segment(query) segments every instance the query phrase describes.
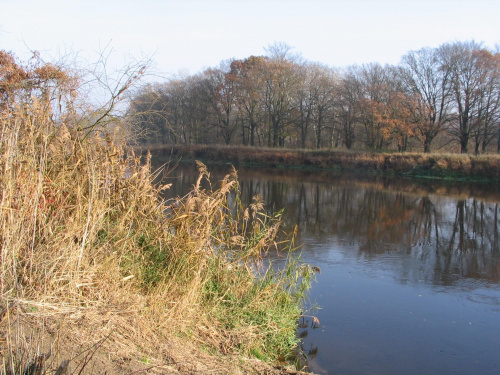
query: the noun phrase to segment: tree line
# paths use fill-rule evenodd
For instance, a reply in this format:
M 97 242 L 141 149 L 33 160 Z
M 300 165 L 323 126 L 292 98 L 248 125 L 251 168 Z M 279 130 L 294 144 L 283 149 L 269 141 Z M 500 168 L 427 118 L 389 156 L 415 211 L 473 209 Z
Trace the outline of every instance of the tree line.
M 132 96 L 129 109 L 132 128 L 139 132 L 138 138 L 141 143 L 186 144 L 216 144 L 302 148 L 338 148 L 380 151 L 419 151 L 430 152 L 437 149 L 455 150 L 464 153 L 500 152 L 500 53 L 473 41 L 447 43 L 435 48 L 425 48 L 405 54 L 397 66 L 373 63 L 339 69 L 304 60 L 293 53 L 288 45 L 281 43 L 274 44 L 266 49 L 267 55 L 222 61 L 217 67 L 209 68 L 197 74 L 144 86 Z

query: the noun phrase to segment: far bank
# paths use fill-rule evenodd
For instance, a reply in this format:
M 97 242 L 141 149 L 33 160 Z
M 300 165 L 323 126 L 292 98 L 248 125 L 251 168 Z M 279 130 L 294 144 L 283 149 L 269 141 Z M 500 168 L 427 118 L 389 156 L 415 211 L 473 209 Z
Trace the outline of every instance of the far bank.
M 142 153 L 149 151 L 156 157 L 167 160 L 182 160 L 186 161 L 199 160 L 208 163 L 230 163 L 237 167 L 243 166 L 302 169 L 309 170 L 322 170 L 355 171 L 366 173 L 372 173 L 415 177 L 488 181 L 500 181 L 500 155 L 482 155 L 478 156 L 466 154 L 384 153 L 355 152 L 332 150 L 306 150 L 225 146 L 217 145 L 168 145 L 156 146 L 146 146 L 139 148 Z

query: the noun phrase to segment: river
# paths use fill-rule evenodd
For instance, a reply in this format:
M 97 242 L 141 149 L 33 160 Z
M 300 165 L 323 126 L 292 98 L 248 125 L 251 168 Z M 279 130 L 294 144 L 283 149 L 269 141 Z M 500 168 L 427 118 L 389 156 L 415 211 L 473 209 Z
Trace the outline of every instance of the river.
M 500 257 L 499 234 L 500 192 L 496 184 L 474 184 L 402 179 L 367 175 L 238 168 L 243 202 L 249 203 L 253 195 L 260 195 L 270 212 L 284 208 L 284 224 L 290 231 L 297 223 L 299 228 L 297 243 L 302 244 L 301 250 L 303 260 L 321 269 L 310 293 L 310 302 L 320 308 L 313 313 L 321 321 L 318 327 L 305 320 L 298 331 L 310 371 L 320 374 L 500 374 Z M 197 176 L 194 165 L 180 164 L 165 180 L 173 184 L 169 192 L 172 196 L 182 196 L 191 188 Z M 230 168 L 212 165 L 213 182 L 218 181 Z

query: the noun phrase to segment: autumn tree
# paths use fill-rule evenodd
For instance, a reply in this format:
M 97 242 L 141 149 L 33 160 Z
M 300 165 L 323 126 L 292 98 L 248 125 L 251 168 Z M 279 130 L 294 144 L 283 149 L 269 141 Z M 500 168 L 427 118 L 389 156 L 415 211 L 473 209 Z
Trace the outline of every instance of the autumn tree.
M 322 141 L 324 137 L 324 132 L 330 124 L 330 133 L 331 133 L 329 145 L 333 145 L 333 138 L 338 138 L 336 134 L 337 130 L 335 127 L 336 122 L 334 121 L 335 115 L 334 108 L 335 100 L 335 96 L 337 92 L 338 84 L 338 78 L 334 70 L 324 66 L 315 64 L 312 68 L 312 72 L 313 76 L 311 89 L 312 95 L 315 105 L 315 110 L 313 114 L 315 133 L 315 146 L 318 150 L 323 145 Z
M 478 73 L 480 76 L 480 89 L 478 93 L 479 98 L 474 109 L 475 116 L 473 120 L 474 122 L 472 136 L 474 143 L 474 152 L 477 154 L 486 152 L 488 146 L 495 138 L 498 134 L 498 129 L 500 125 L 500 53 L 494 54 L 487 50 L 483 49 L 474 52 L 477 58 Z
M 129 120 L 138 141 L 142 143 L 191 143 L 196 132 L 196 116 L 198 112 L 194 109 L 199 104 L 198 99 L 192 100 L 193 95 L 190 89 L 188 80 L 173 79 L 163 84 L 146 84 L 134 93 L 131 97 L 129 108 Z
M 307 145 L 307 140 L 311 135 L 314 139 L 313 143 L 315 148 L 321 148 L 325 128 L 328 123 L 333 124 L 333 121 L 329 121 L 333 115 L 334 89 L 335 91 L 336 79 L 332 70 L 325 66 L 315 63 L 307 63 L 297 66 L 297 73 L 301 84 L 297 85 L 294 97 L 294 106 L 295 111 L 294 122 L 300 133 L 300 146 L 304 149 Z
M 191 76 L 186 77 L 179 86 L 177 94 L 182 96 L 178 99 L 181 110 L 182 120 L 180 123 L 182 127 L 180 130 L 185 144 L 206 144 L 214 140 L 209 125 L 209 110 L 210 104 L 206 99 L 206 92 L 203 87 L 205 77 L 201 74 Z
M 443 146 L 452 141 L 458 142 L 462 152 L 467 152 L 469 143 L 474 142 L 475 153 L 485 152 L 496 139 L 500 151 L 500 97 L 499 56 L 473 42 L 457 42 L 432 49 L 428 48 L 409 52 L 403 56 L 399 66 L 382 66 L 376 63 L 350 67 L 341 73 L 320 64 L 307 62 L 292 53 L 289 45 L 277 43 L 267 48 L 267 56 L 251 56 L 245 59 L 228 61 L 195 75 L 170 80 L 165 83 L 147 86 L 132 99 L 131 109 L 139 120 L 140 129 L 147 127 L 151 133 L 162 134 L 155 141 L 193 144 L 206 143 L 235 143 L 247 145 L 314 147 L 336 147 L 342 145 L 349 149 L 359 146 L 378 151 L 392 149 L 404 152 L 419 142 L 425 152 L 430 152 L 437 137 Z M 13 75 L 23 73 L 12 71 Z
M 156 84 L 147 84 L 135 93 L 128 112 L 132 115 L 130 120 L 133 125 L 137 140 L 143 143 L 168 143 L 176 141 L 175 133 L 169 131 L 170 127 L 168 116 L 172 113 L 170 99 L 166 85 Z
M 71 108 L 75 92 L 75 88 L 78 84 L 78 78 L 63 67 L 50 63 L 45 63 L 41 58 L 38 52 L 34 52 L 33 56 L 26 65 L 20 64 L 12 53 L 0 49 L 0 111 L 5 111 L 22 102 L 27 109 L 33 102 L 38 102 L 46 108 L 50 108 L 50 112 L 52 116 L 56 116 L 61 113 L 63 105 L 69 108 L 64 108 L 73 112 Z
M 343 75 L 339 84 L 335 100 L 335 120 L 340 138 L 345 147 L 349 150 L 353 147 L 356 140 L 356 128 L 360 121 L 360 113 L 359 102 L 362 96 L 362 90 L 361 85 L 352 69 Z
M 399 152 L 403 152 L 407 151 L 410 144 L 411 139 L 413 139 L 415 135 L 415 125 L 412 114 L 415 104 L 413 97 L 406 94 L 399 89 L 396 89 L 391 93 L 389 109 L 389 118 L 393 128 L 393 139 Z
M 285 144 L 286 128 L 290 123 L 290 113 L 292 106 L 291 96 L 296 87 L 300 83 L 295 64 L 294 58 L 291 54 L 291 48 L 284 44 L 275 44 L 267 49 L 270 55 L 265 61 L 262 82 L 263 83 L 261 98 L 270 126 L 268 133 L 268 146 L 278 146 L 283 147 Z
M 203 98 L 206 102 L 210 112 L 208 118 L 211 123 L 206 125 L 212 127 L 222 138 L 225 144 L 229 144 L 237 129 L 238 118 L 237 95 L 237 84 L 230 71 L 230 62 L 226 62 L 221 64 L 219 68 L 205 70 L 202 74 L 203 78 L 200 82 L 200 89 L 203 94 Z
M 211 121 L 210 119 L 211 103 L 207 99 L 205 86 L 206 82 L 203 73 L 201 73 L 187 78 L 187 86 L 186 97 L 184 101 L 184 114 L 185 120 L 189 134 L 188 144 L 204 144 L 215 143 L 216 139 L 211 127 L 209 126 Z
M 262 92 L 260 89 L 263 85 L 263 73 L 267 58 L 260 56 L 251 56 L 243 60 L 235 60 L 231 62 L 230 70 L 228 79 L 230 79 L 235 86 L 236 92 L 236 98 L 242 125 L 242 138 L 243 144 L 249 144 L 252 146 L 256 145 L 256 138 L 258 127 L 263 122 L 262 99 Z
M 358 82 L 362 92 L 358 102 L 360 114 L 359 120 L 363 127 L 363 141 L 369 149 L 380 150 L 389 145 L 394 127 L 394 120 L 391 116 L 391 109 L 392 89 L 390 80 L 389 67 L 383 67 L 378 64 L 370 64 L 359 67 L 354 67 L 351 73 Z
M 481 91 L 482 79 L 480 70 L 479 55 L 475 52 L 480 50 L 481 46 L 475 42 L 458 42 L 451 44 L 445 44 L 438 48 L 438 52 L 442 69 L 450 70 L 450 79 L 448 83 L 448 87 L 452 95 L 454 106 L 454 120 L 449 128 L 449 133 L 459 142 L 461 153 L 468 153 L 469 149 L 469 142 L 471 135 L 477 124 L 474 120 L 480 99 L 481 101 Z
M 186 80 L 174 79 L 162 86 L 162 90 L 163 98 L 167 100 L 165 108 L 166 112 L 162 115 L 167 119 L 168 129 L 172 143 L 188 143 L 189 125 L 188 118 L 189 114 L 187 106 L 189 102 L 188 99 L 188 86 Z
M 450 120 L 450 108 L 451 94 L 449 85 L 451 78 L 451 71 L 450 67 L 442 66 L 438 53 L 435 49 L 426 48 L 416 51 L 411 51 L 403 57 L 399 70 L 404 92 L 410 100 L 408 104 L 408 109 L 411 113 L 413 123 L 416 137 L 422 144 L 426 153 L 430 152 L 432 142 L 435 138 L 445 127 Z
M 29 79 L 30 73 L 17 63 L 14 56 L 10 53 L 2 50 L 0 50 L 0 110 L 5 110 L 15 102 L 18 95 L 22 95 L 23 87 L 23 82 Z

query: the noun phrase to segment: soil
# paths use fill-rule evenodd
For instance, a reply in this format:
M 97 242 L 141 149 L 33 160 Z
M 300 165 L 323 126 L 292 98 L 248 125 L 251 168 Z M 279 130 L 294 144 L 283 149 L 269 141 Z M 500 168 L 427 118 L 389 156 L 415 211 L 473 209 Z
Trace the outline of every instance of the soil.
M 105 374 L 109 375 L 136 374 L 222 374 L 266 374 L 273 375 L 296 374 L 306 375 L 308 373 L 281 366 L 274 366 L 257 359 L 246 358 L 236 355 L 210 354 L 191 342 L 174 337 L 165 337 L 155 356 L 144 352 L 141 347 L 128 339 L 126 330 L 116 326 L 117 322 L 109 312 L 99 314 L 95 311 L 67 311 L 39 312 L 17 304 L 8 309 L 0 309 L 0 356 L 7 363 L 21 363 L 16 373 L 33 374 Z M 33 372 L 25 372 L 30 366 Z M 129 319 L 136 318 L 130 315 Z

